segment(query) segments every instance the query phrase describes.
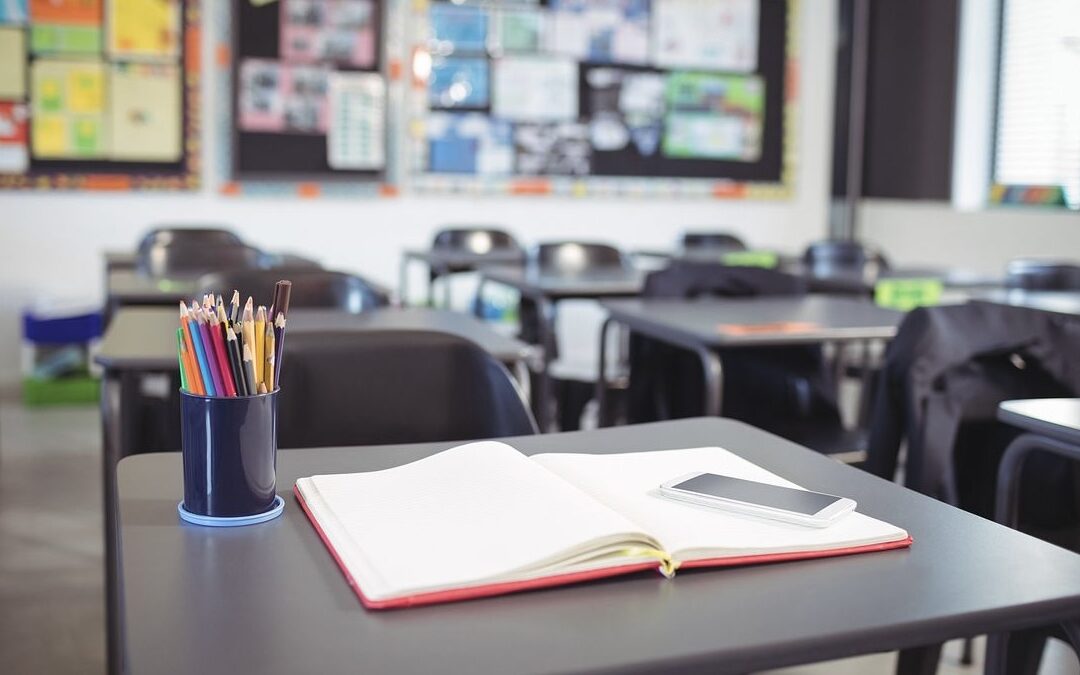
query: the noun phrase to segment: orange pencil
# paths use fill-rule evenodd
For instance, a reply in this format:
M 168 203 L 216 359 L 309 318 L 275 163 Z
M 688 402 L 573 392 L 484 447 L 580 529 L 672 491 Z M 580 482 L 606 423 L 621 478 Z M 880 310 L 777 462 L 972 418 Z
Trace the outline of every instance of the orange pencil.
M 197 363 L 188 320 L 189 311 L 185 303 L 180 301 L 180 322 L 183 332 L 185 345 L 189 356 L 192 362 L 193 368 L 189 370 L 189 385 L 191 385 L 193 393 L 201 395 L 205 395 L 206 391 Z

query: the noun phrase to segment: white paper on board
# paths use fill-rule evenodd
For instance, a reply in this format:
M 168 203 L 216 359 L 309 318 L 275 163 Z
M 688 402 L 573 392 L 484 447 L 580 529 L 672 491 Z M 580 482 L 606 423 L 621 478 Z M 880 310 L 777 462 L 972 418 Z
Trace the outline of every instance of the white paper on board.
M 385 101 L 386 97 L 385 84 L 380 74 L 372 73 L 334 72 L 329 77 L 329 125 L 327 133 L 327 150 L 328 164 L 335 169 L 372 170 L 385 167 Z
M 653 0 L 652 33 L 653 63 L 659 67 L 697 69 L 748 73 L 756 70 L 759 26 L 759 0 Z
M 512 57 L 496 61 L 494 66 L 492 114 L 496 117 L 510 120 L 527 121 L 568 121 L 578 118 L 578 65 L 570 59 L 535 57 Z

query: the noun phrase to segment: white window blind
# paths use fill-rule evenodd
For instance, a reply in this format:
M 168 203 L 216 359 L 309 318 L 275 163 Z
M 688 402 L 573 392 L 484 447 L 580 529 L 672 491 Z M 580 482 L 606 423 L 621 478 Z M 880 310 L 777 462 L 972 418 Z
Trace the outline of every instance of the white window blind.
M 1008 185 L 1063 186 L 1070 207 L 1080 209 L 1080 0 L 1005 0 L 1003 8 L 996 133 L 995 182 Z

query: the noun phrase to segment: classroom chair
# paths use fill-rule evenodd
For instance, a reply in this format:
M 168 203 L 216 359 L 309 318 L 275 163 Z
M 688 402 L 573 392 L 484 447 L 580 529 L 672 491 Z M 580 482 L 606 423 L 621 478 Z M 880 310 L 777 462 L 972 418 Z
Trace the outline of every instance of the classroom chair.
M 137 268 L 140 273 L 155 278 L 193 278 L 209 272 L 228 269 L 251 269 L 258 268 L 262 261 L 262 254 L 258 249 L 244 245 L 185 245 L 159 245 L 150 247 L 138 255 Z
M 718 253 L 749 250 L 747 246 L 742 239 L 730 233 L 710 231 L 686 231 L 681 238 L 681 252 L 685 255 L 692 255 L 698 253 Z
M 858 434 L 846 431 L 841 423 L 835 386 L 820 345 L 738 348 L 719 350 L 723 371 L 723 416 L 741 420 L 828 454 L 858 450 Z M 630 371 L 627 398 L 628 423 L 648 422 L 702 415 L 702 381 L 700 359 L 687 351 L 632 333 L 629 352 Z M 771 270 L 700 262 L 681 261 L 664 270 L 648 274 L 643 291 L 642 298 L 742 298 L 801 295 L 808 291 L 805 279 Z
M 478 255 L 485 255 L 491 253 L 520 253 L 522 260 L 525 255 L 523 249 L 515 238 L 505 230 L 489 226 L 465 226 L 457 225 L 441 229 L 436 233 L 431 245 L 432 251 L 451 252 Z M 429 266 L 429 289 L 439 278 L 476 270 L 476 264 Z M 448 278 L 443 283 L 450 283 Z
M 1034 259 L 1014 259 L 1008 263 L 1006 271 L 1005 286 L 1011 289 L 1050 291 L 1080 290 L 1080 264 L 1067 261 L 1044 260 Z
M 888 262 L 882 254 L 856 241 L 838 240 L 824 240 L 809 244 L 803 255 L 803 262 L 810 277 L 829 277 L 863 273 L 868 265 L 876 265 L 878 270 L 888 269 Z
M 608 244 L 592 242 L 574 241 L 543 242 L 531 250 L 529 261 L 543 273 L 556 274 L 569 274 L 595 272 L 607 269 L 626 269 L 631 267 L 631 263 L 618 248 Z
M 240 269 L 214 272 L 202 276 L 198 282 L 200 293 L 221 293 L 227 302 L 234 290 L 239 290 L 242 301 L 250 296 L 254 298 L 256 305 L 270 305 L 275 284 L 278 280 L 285 279 L 292 281 L 290 308 L 320 308 L 340 310 L 344 312 L 355 313 L 389 305 L 389 296 L 386 290 L 360 277 L 342 272 L 317 269 Z
M 144 234 L 137 247 L 137 252 L 141 254 L 145 251 L 158 246 L 199 246 L 240 245 L 244 243 L 238 235 L 226 228 L 208 227 L 191 228 L 176 226 L 158 226 Z
M 471 440 L 537 433 L 537 426 L 522 393 L 506 368 L 483 349 L 460 337 L 437 331 L 389 331 L 296 333 L 286 337 L 280 375 L 281 389 L 278 404 L 278 444 L 281 448 L 387 444 Z

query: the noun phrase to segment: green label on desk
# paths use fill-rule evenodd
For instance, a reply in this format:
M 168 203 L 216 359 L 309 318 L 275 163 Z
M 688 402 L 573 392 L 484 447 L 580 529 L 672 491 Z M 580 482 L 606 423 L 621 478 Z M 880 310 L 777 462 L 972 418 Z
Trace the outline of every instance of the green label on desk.
M 773 269 L 778 266 L 779 260 L 777 253 L 770 251 L 735 251 L 724 254 L 721 259 L 724 265 L 733 266 L 758 267 L 762 268 Z
M 903 311 L 908 311 L 923 306 L 939 305 L 944 288 L 943 280 L 926 278 L 892 278 L 879 280 L 875 285 L 875 303 L 883 307 Z

